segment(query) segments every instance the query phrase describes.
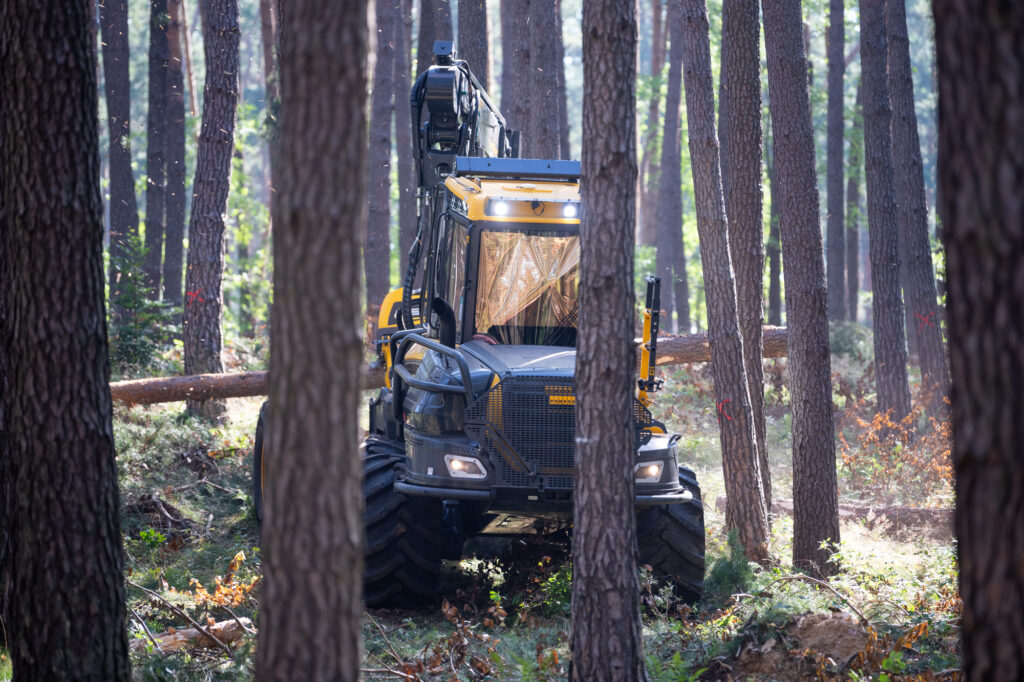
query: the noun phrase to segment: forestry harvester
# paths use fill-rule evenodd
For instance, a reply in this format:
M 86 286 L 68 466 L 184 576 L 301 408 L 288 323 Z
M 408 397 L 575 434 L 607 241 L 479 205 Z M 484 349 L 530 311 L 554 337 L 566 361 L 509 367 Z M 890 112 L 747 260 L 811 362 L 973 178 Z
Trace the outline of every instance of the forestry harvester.
M 479 535 L 518 535 L 571 529 L 575 447 L 574 373 L 579 305 L 580 216 L 579 161 L 519 159 L 520 134 L 507 128 L 503 117 L 464 61 L 454 59 L 451 42 L 437 41 L 433 65 L 416 79 L 411 95 L 415 159 L 418 171 L 418 232 L 410 252 L 404 286 L 389 293 L 381 306 L 375 342 L 379 362 L 386 367 L 386 384 L 371 402 L 363 459 L 366 533 L 365 602 L 370 607 L 405 606 L 434 599 L 443 560 L 459 560 L 467 538 Z M 669 433 L 649 413 L 650 393 L 660 388 L 653 371 L 658 322 L 658 280 L 648 277 L 640 378 L 633 402 L 636 454 L 634 473 L 640 563 L 652 566 L 655 577 L 673 584 L 681 597 L 693 602 L 701 596 L 704 571 L 704 529 L 699 487 L 694 472 L 678 465 L 678 435 Z M 266 403 L 260 413 L 254 449 L 254 498 L 261 517 L 263 479 L 288 461 L 264 450 Z

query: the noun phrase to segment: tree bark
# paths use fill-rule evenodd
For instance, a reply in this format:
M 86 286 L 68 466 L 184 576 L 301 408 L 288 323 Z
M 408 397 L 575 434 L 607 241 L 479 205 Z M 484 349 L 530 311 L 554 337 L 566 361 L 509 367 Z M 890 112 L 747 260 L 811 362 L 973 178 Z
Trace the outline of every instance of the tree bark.
M 0 207 L 0 403 L 0 471 L 5 475 L 0 517 L 9 536 L 9 555 L 0 546 L 0 580 L 11 579 L 11 602 L 4 619 L 5 640 L 16 680 L 130 680 L 116 463 L 112 428 L 103 272 L 103 207 L 99 184 L 98 91 L 93 2 L 10 0 L 0 12 Z
M 885 19 L 883 0 L 860 0 L 864 141 L 872 288 L 872 306 L 878 413 L 890 412 L 893 421 L 899 421 L 910 412 L 910 398 L 904 330 L 904 313 L 901 295 L 897 211 L 893 182 L 890 123 L 891 117 L 887 80 Z
M 689 144 L 704 278 L 716 402 L 718 407 L 726 492 L 734 502 L 726 514 L 726 527 L 736 529 L 749 559 L 760 561 L 768 560 L 768 521 L 744 361 L 743 343 L 739 328 L 735 282 L 733 277 L 719 162 L 719 147 L 716 129 L 707 14 L 704 0 L 670 0 L 670 21 L 682 25 L 683 61 Z
M 670 33 L 667 21 L 663 21 L 663 0 L 651 0 L 652 23 L 651 62 L 651 95 L 648 105 L 646 131 L 643 144 L 638 185 L 641 189 L 641 199 L 639 239 L 641 244 L 648 245 L 661 244 L 662 235 L 661 227 L 656 218 L 660 210 L 660 170 L 654 159 L 657 147 L 657 132 L 661 93 L 661 76 L 664 68 L 666 48 Z
M 395 103 L 401 101 L 407 104 L 409 98 L 395 99 L 393 79 L 395 63 L 394 40 L 397 21 L 393 0 L 377 0 L 376 5 L 376 56 L 372 83 L 368 167 L 368 211 L 363 248 L 363 257 L 366 287 L 366 314 L 375 321 L 381 304 L 390 290 L 391 160 L 391 123 Z
M 581 198 L 586 210 L 581 219 L 581 297 L 579 349 L 576 380 L 577 473 L 574 490 L 574 509 L 572 603 L 572 680 L 646 680 L 640 618 L 633 470 L 635 455 L 631 403 L 634 391 L 633 320 L 633 266 L 637 165 L 635 142 L 635 87 L 637 28 L 634 4 L 611 0 L 595 0 L 583 6 L 583 59 L 584 67 L 583 134 Z
M 459 58 L 467 61 L 472 71 L 486 91 L 490 90 L 491 59 L 489 48 L 489 27 L 486 0 L 458 0 L 458 54 Z
M 1024 5 L 989 0 L 970 4 L 940 0 L 933 3 L 938 66 L 939 192 L 947 266 L 949 344 L 952 375 L 953 462 L 956 475 L 956 524 L 960 594 L 963 600 L 962 635 L 964 680 L 1018 680 L 1024 673 L 1024 624 L 1019 606 L 1024 600 L 1020 568 L 1024 563 L 1024 548 L 1017 538 L 1024 523 L 1024 464 L 1019 453 L 1024 437 L 1024 404 L 1018 396 L 1023 377 L 1024 291 L 1020 265 L 1024 247 L 1021 231 L 1020 179 L 1024 176 L 1024 128 L 1020 124 L 1024 103 L 1019 76 L 1024 67 Z
M 433 50 L 434 42 L 440 40 L 453 41 L 452 18 L 450 0 L 420 0 L 419 32 L 417 46 L 417 74 L 422 73 L 433 63 Z
M 165 209 L 165 138 L 167 123 L 167 104 L 168 96 L 167 77 L 168 49 L 167 27 L 168 7 L 167 0 L 150 0 L 149 89 L 147 123 L 147 178 L 146 195 L 145 252 L 144 271 L 151 300 L 159 300 L 161 279 L 164 233 Z
M 366 212 L 366 177 L 350 172 L 366 164 L 368 12 L 365 3 L 322 3 L 311 0 L 294 0 L 282 23 L 280 150 L 281 167 L 275 251 L 275 295 L 272 317 L 271 389 L 267 449 L 271 453 L 263 534 L 265 583 L 260 618 L 256 680 L 360 680 L 363 553 L 363 501 L 358 436 L 359 376 L 364 344 L 361 335 L 361 260 L 359 252 Z
M 680 133 L 680 109 L 682 78 L 682 45 L 681 26 L 676 22 L 671 25 L 671 40 L 669 52 L 669 69 L 662 140 L 658 191 L 649 197 L 655 201 L 656 212 L 648 222 L 657 226 L 655 232 L 657 236 L 656 271 L 662 282 L 662 305 L 671 321 L 673 311 L 678 309 L 678 304 L 675 300 L 675 289 L 676 241 L 681 242 L 683 213 L 681 180 L 682 164 Z M 652 101 L 652 107 L 648 112 L 648 125 L 655 125 L 657 120 L 657 105 Z M 659 36 L 660 14 L 655 13 L 655 39 Z M 649 141 L 656 137 L 652 131 Z M 685 270 L 681 274 L 685 280 Z
M 779 226 L 778 197 L 777 187 L 778 177 L 774 160 L 774 143 L 775 137 L 769 121 L 768 128 L 769 134 L 769 142 L 766 146 L 765 162 L 769 185 L 770 196 L 769 227 L 769 236 L 765 246 L 768 263 L 769 275 L 768 308 L 767 320 L 769 325 L 780 326 L 782 309 L 781 282 L 781 242 Z M 765 105 L 770 107 L 770 99 L 766 97 Z
M 184 78 L 179 16 L 182 8 L 180 0 L 168 0 L 169 18 L 167 35 L 169 48 L 167 76 L 168 86 L 166 145 L 165 153 L 167 173 L 166 198 L 166 228 L 163 273 L 163 300 L 173 306 L 180 307 L 183 302 L 182 278 L 184 255 L 184 237 L 186 210 L 186 183 Z
M 859 294 L 860 230 L 862 215 L 860 198 L 863 162 L 863 128 L 861 111 L 862 107 L 862 88 L 858 79 L 856 101 L 851 128 L 847 192 L 846 225 L 846 265 L 847 287 L 848 320 L 856 322 Z
M 828 41 L 827 178 L 827 262 L 828 316 L 829 322 L 847 318 L 847 308 L 845 298 L 845 240 L 843 212 L 843 181 L 844 83 L 845 62 L 844 49 L 844 0 L 830 0 Z
M 938 307 L 935 281 L 932 264 L 923 168 L 917 118 L 914 107 L 914 95 L 905 4 L 892 0 L 885 4 L 888 66 L 888 83 L 892 104 L 892 155 L 897 203 L 899 208 L 901 275 L 905 301 L 908 337 L 916 341 L 910 346 L 915 349 L 922 376 L 922 386 L 933 391 L 929 408 L 934 409 L 942 408 L 944 396 L 948 394 L 949 379 L 940 325 L 943 315 Z
M 412 123 L 409 99 L 411 87 L 411 37 L 412 17 L 411 0 L 398 0 L 397 5 L 399 17 L 396 22 L 394 79 L 396 112 L 395 119 L 395 139 L 398 168 L 397 178 L 399 185 L 399 216 L 400 282 L 404 281 L 408 260 L 408 253 L 414 240 L 417 226 L 415 191 L 416 183 L 416 171 L 413 161 Z
M 198 147 L 189 233 L 188 265 L 186 276 L 186 296 L 184 308 L 184 366 L 186 374 L 217 373 L 224 371 L 221 357 L 222 285 L 224 262 L 224 216 L 227 208 L 237 96 L 237 75 L 239 60 L 239 33 L 237 0 L 207 0 L 202 3 L 204 34 L 204 51 L 207 66 L 204 90 L 202 124 Z M 188 411 L 217 418 L 223 411 L 222 403 L 189 401 Z
M 562 37 L 558 35 L 554 3 L 549 0 L 539 0 L 529 4 L 530 63 L 529 82 L 529 127 L 525 136 L 527 155 L 532 158 L 559 159 L 559 106 L 557 49 L 555 43 Z
M 764 389 L 761 344 L 764 254 L 763 232 L 760 45 L 759 9 L 757 0 L 724 0 L 722 16 L 721 84 L 720 112 L 727 112 L 721 119 L 724 131 L 721 158 L 728 159 L 729 173 L 722 177 L 729 236 L 729 248 L 736 284 L 737 308 L 744 353 L 744 365 L 755 430 L 757 452 L 765 500 L 771 500 L 771 472 L 765 440 Z
M 528 134 L 530 123 L 531 82 L 530 75 L 531 60 L 530 55 L 529 0 L 501 0 L 502 40 L 502 52 L 503 58 L 501 108 L 510 129 L 521 131 L 523 135 L 523 145 L 529 145 Z
M 689 302 L 689 287 L 687 269 L 687 259 L 683 234 L 684 226 L 681 221 L 679 232 L 672 234 L 673 272 L 673 302 L 676 315 L 676 332 L 682 334 L 690 334 L 691 322 Z
M 831 373 L 825 280 L 813 133 L 807 79 L 807 63 L 801 39 L 801 0 L 762 0 L 776 171 L 788 327 L 791 331 L 788 345 L 792 415 L 792 450 L 794 514 L 793 565 L 830 574 L 835 565 L 828 562 L 832 549 L 839 541 L 838 498 L 831 385 Z
M 130 136 L 131 132 L 130 102 L 131 88 L 129 68 L 129 53 L 127 0 L 105 0 L 99 4 L 100 22 L 103 50 L 104 79 L 109 140 L 110 214 L 109 291 L 112 316 L 116 321 L 126 313 L 120 304 L 123 268 L 130 238 L 138 236 L 138 213 L 131 162 Z

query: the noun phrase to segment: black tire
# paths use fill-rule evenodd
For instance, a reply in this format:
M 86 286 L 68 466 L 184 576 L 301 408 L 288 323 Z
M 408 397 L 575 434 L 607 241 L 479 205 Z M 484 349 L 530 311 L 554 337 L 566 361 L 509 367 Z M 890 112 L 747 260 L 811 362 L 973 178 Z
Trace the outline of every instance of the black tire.
M 371 436 L 367 441 L 364 462 L 363 489 L 365 504 L 366 551 L 364 581 L 364 599 L 367 606 L 373 608 L 409 608 L 436 600 L 438 581 L 442 565 L 441 549 L 443 540 L 438 509 L 426 502 L 395 492 L 396 469 L 404 462 L 404 453 L 397 445 Z
M 267 407 L 268 403 L 264 402 L 261 407 L 257 424 L 254 441 L 252 472 L 252 484 L 254 513 L 258 526 L 261 526 L 263 515 L 263 477 L 264 473 L 265 429 Z
M 705 566 L 705 540 L 703 510 L 699 486 L 694 473 L 688 469 L 680 468 L 679 483 L 693 494 L 693 499 L 689 502 L 649 507 L 637 513 L 637 527 L 640 564 L 651 566 L 655 579 L 673 584 L 680 599 L 691 604 L 697 602 L 702 597 Z

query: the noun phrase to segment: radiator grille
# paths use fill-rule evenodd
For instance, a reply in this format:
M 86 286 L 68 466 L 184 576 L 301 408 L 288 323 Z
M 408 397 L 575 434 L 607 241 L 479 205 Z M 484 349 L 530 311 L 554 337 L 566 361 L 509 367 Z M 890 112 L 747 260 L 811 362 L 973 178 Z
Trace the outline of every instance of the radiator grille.
M 466 432 L 486 451 L 497 468 L 500 482 L 513 487 L 542 487 L 554 489 L 571 489 L 573 485 L 575 442 L 575 400 L 573 379 L 564 377 L 507 377 L 471 404 L 466 410 Z M 638 431 L 638 445 L 651 436 L 641 429 L 652 424 L 651 415 L 644 406 L 634 399 L 634 418 Z

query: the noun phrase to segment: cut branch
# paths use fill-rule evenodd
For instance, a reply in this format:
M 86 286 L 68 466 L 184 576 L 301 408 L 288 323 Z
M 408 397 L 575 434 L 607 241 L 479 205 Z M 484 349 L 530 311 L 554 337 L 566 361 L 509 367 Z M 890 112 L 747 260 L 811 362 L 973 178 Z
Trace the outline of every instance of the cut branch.
M 163 403 L 190 400 L 196 401 L 267 395 L 269 384 L 267 371 L 256 371 L 243 373 L 213 374 L 153 378 L 110 383 L 112 401 L 130 405 Z M 710 347 L 707 333 L 684 335 L 659 335 L 657 365 L 663 365 L 710 362 Z M 787 330 L 783 327 L 764 326 L 763 331 L 763 357 L 768 358 L 786 357 L 787 353 Z M 384 385 L 384 372 L 381 366 L 367 366 L 363 369 L 361 385 L 364 390 L 378 388 Z

